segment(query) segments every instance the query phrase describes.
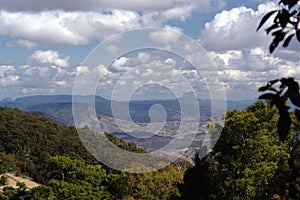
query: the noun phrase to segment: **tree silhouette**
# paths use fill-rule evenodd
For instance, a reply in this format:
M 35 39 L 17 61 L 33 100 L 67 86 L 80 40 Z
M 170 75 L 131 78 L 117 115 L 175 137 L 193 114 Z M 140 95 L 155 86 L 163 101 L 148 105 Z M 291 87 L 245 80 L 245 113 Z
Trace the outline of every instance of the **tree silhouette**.
M 206 156 L 202 158 L 200 158 L 200 154 L 198 151 L 195 155 L 194 160 L 194 167 L 191 168 L 186 171 L 184 176 L 183 195 L 183 199 L 188 200 L 204 200 L 208 199 L 212 188 L 210 182 L 209 165 L 211 164 L 207 161 L 209 160 L 209 155 Z
M 271 34 L 274 38 L 269 47 L 269 50 L 271 54 L 277 47 L 280 42 L 283 41 L 283 47 L 287 47 L 294 36 L 296 36 L 297 41 L 300 42 L 300 7 L 299 0 L 282 0 L 278 2 L 280 9 L 275 10 L 271 11 L 264 16 L 261 21 L 257 28 L 257 31 L 264 25 L 266 21 L 269 21 L 271 16 L 275 16 L 272 22 L 272 25 L 265 29 L 265 30 L 267 34 Z
M 277 79 L 270 81 L 264 86 L 260 87 L 259 90 L 261 92 L 269 91 L 270 92 L 264 94 L 259 97 L 259 99 L 262 99 L 269 100 L 272 107 L 273 106 L 275 105 L 279 112 L 279 117 L 277 125 L 279 137 L 281 141 L 285 141 L 289 132 L 292 123 L 289 112 L 289 106 L 287 105 L 287 101 L 288 99 L 296 106 L 300 107 L 300 103 L 299 84 L 293 79 L 295 78 L 282 78 L 281 80 Z M 300 110 L 296 109 L 295 112 L 296 117 L 299 122 L 300 116 Z M 276 89 L 272 86 L 278 82 L 282 83 L 281 84 L 278 89 Z

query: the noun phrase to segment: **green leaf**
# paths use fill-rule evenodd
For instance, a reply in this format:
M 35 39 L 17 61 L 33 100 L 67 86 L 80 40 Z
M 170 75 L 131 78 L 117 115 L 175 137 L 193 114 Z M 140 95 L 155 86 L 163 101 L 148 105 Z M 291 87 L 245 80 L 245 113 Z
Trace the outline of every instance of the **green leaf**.
M 272 11 L 271 11 L 264 16 L 261 21 L 259 25 L 256 30 L 257 32 L 262 26 L 270 17 L 271 16 L 276 12 L 279 10 L 274 10 Z

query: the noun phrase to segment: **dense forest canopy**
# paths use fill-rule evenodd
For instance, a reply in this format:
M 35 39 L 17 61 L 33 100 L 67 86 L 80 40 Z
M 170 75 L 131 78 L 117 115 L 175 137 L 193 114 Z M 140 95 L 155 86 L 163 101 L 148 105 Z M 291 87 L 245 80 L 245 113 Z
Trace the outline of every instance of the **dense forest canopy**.
M 25 185 L 20 183 L 18 188 L 5 187 L 0 195 L 0 199 L 298 199 L 300 195 L 300 149 L 299 142 L 296 136 L 300 129 L 300 125 L 293 112 L 289 112 L 293 122 L 286 141 L 280 141 L 277 131 L 276 124 L 279 116 L 277 108 L 262 102 L 257 102 L 243 111 L 233 110 L 226 113 L 226 122 L 220 138 L 212 152 L 201 159 L 196 155 L 194 161 L 194 165 L 182 161 L 155 172 L 136 174 L 117 172 L 102 165 L 89 154 L 81 144 L 74 127 L 68 127 L 51 121 L 37 114 L 25 113 L 17 109 L 0 108 L 1 127 L 0 142 L 0 167 L 1 173 L 8 172 L 13 172 L 19 175 L 26 175 L 41 184 L 41 186 L 28 190 Z M 117 145 L 129 151 L 143 151 L 132 144 L 127 144 L 112 135 L 107 134 L 108 138 Z
M 133 174 L 117 172 L 108 168 L 92 157 L 82 144 L 76 131 L 75 127 L 67 127 L 61 124 L 51 121 L 44 117 L 38 114 L 26 113 L 18 109 L 13 109 L 0 107 L 0 173 L 13 172 L 19 175 L 26 175 L 33 178 L 37 182 L 42 184 L 42 186 L 28 190 L 21 184 L 17 190 L 6 186 L 0 194 L 0 199 L 110 199 L 134 198 L 139 199 L 175 199 L 180 197 L 180 191 L 178 185 L 182 184 L 184 171 L 190 164 L 186 162 L 179 162 L 162 170 L 150 173 L 140 174 Z M 139 153 L 144 151 L 132 143 L 127 143 L 108 133 L 105 135 L 116 145 L 126 150 Z

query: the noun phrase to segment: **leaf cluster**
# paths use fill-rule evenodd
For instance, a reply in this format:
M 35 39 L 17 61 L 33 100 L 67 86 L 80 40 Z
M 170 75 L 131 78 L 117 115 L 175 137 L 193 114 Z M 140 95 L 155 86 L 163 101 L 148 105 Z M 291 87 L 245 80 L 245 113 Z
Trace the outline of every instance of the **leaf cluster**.
M 296 0 L 280 0 L 279 3 L 280 9 L 271 11 L 266 14 L 261 20 L 257 28 L 257 32 L 272 16 L 274 16 L 272 20 L 271 25 L 267 28 L 265 30 L 267 34 L 271 34 L 273 38 L 273 40 L 270 45 L 269 48 L 270 53 L 271 53 L 276 49 L 280 42 L 284 41 L 283 43 L 283 47 L 287 47 L 294 36 L 295 36 L 299 43 L 300 41 L 300 32 L 299 28 L 300 16 L 300 8 L 298 2 L 300 1 Z

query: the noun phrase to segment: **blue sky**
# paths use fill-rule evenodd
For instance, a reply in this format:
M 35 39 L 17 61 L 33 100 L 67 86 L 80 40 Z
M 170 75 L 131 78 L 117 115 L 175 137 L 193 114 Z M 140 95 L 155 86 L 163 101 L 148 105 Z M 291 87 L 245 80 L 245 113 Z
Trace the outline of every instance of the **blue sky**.
M 278 48 L 272 56 L 268 52 L 268 47 L 271 38 L 265 35 L 263 31 L 255 32 L 257 25 L 264 14 L 278 6 L 274 1 L 252 0 L 238 0 L 234 1 L 222 0 L 166 0 L 162 1 L 130 0 L 123 1 L 115 0 L 68 0 L 62 1 L 54 0 L 50 1 L 42 0 L 0 0 L 0 98 L 10 97 L 14 98 L 22 96 L 41 94 L 72 94 L 76 75 L 88 70 L 82 64 L 84 60 L 97 45 L 112 35 L 141 28 L 154 27 L 167 28 L 183 34 L 199 42 L 218 68 L 218 74 L 226 92 L 227 98 L 232 100 L 247 99 L 254 99 L 259 95 L 256 89 L 269 80 L 289 76 L 300 80 L 299 45 L 294 39 L 289 48 Z M 142 60 L 151 63 L 163 63 L 174 68 L 173 75 L 181 72 L 192 78 L 191 72 L 185 71 L 180 66 L 181 62 L 172 57 L 161 56 L 162 62 L 158 62 L 159 58 L 155 55 L 151 58 L 146 51 L 134 54 L 122 55 L 116 54 L 115 60 L 111 66 L 104 66 L 109 72 L 110 76 L 100 81 L 103 87 L 98 87 L 98 93 L 105 96 L 105 88 L 112 85 L 121 76 L 114 73 L 128 69 L 128 65 L 142 64 L 133 58 Z M 160 79 L 169 79 L 166 72 L 164 77 L 160 75 Z M 170 33 L 166 39 L 177 38 Z M 165 35 L 158 34 L 155 36 L 164 38 Z M 200 98 L 209 98 L 203 94 Z M 151 92 L 149 98 L 154 97 Z M 111 51 L 116 47 L 111 46 Z M 198 82 L 193 79 L 193 84 Z M 132 80 L 137 77 L 131 76 Z

